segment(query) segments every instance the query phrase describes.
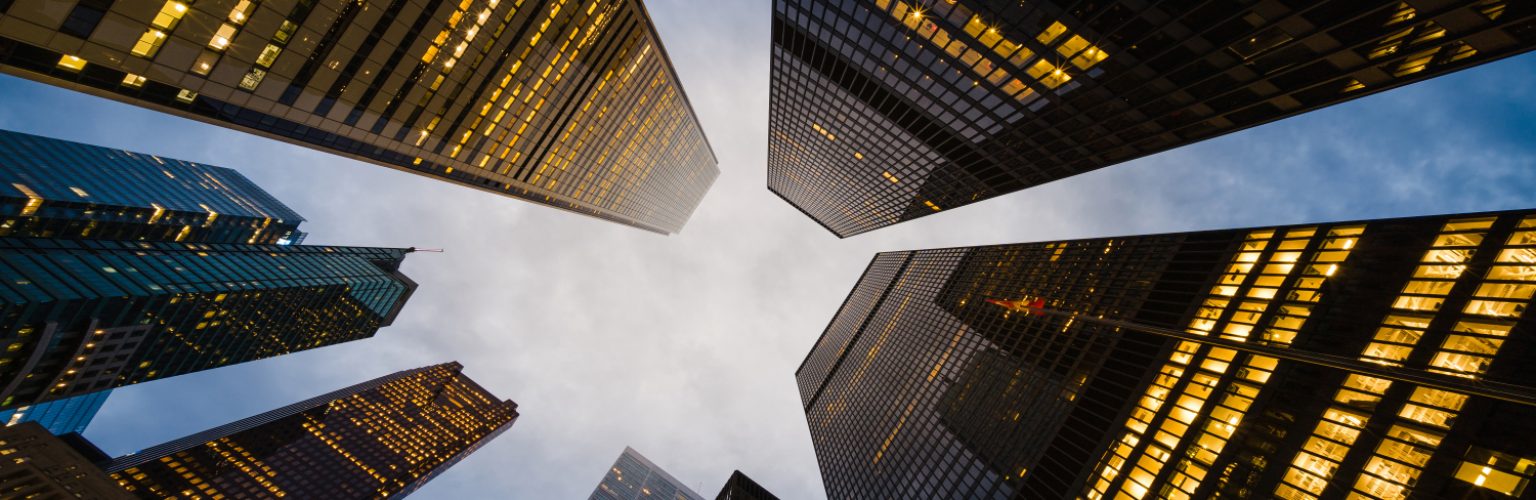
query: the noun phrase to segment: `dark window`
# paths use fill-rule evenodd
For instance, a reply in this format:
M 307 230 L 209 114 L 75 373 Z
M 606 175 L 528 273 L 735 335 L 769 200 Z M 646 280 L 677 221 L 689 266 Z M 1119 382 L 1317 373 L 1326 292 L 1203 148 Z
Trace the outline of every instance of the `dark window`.
M 114 0 L 81 0 L 61 25 L 60 31 L 67 34 L 81 38 L 87 38 L 99 23 L 112 4 Z M 0 0 L 0 10 L 4 10 L 9 7 L 10 0 Z

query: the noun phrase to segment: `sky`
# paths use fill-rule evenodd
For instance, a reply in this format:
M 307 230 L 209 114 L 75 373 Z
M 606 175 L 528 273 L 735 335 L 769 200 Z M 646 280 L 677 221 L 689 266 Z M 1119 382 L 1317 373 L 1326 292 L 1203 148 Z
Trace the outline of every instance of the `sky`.
M 1516 57 L 843 240 L 838 239 L 766 190 L 769 2 L 648 0 L 647 4 L 721 165 L 719 179 L 680 234 L 663 236 L 16 78 L 0 75 L 0 128 L 235 168 L 303 215 L 308 244 L 446 248 L 445 254 L 412 253 L 402 270 L 421 285 L 394 324 L 369 339 L 117 389 L 85 435 L 111 455 L 127 453 L 395 371 L 455 360 L 487 390 L 518 403 L 522 416 L 509 431 L 417 492 L 416 499 L 585 499 L 627 444 L 708 497 L 738 468 L 785 500 L 825 498 L 793 374 L 875 252 L 884 251 L 1536 207 L 1536 53 Z

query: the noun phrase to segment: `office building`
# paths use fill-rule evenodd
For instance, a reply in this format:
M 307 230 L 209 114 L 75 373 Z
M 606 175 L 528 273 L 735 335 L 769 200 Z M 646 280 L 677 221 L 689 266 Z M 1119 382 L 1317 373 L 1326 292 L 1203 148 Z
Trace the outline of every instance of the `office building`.
M 1524 315 L 1536 291 L 1536 210 L 1500 212 L 883 253 L 876 256 L 795 375 L 829 498 L 1481 498 L 1522 497 L 1536 471 L 1536 390 L 1531 384 L 1536 358 L 1536 318 Z
M 0 469 L 0 498 L 15 499 L 52 499 L 85 498 L 95 500 L 125 500 L 133 498 L 92 462 L 93 455 L 88 457 L 81 451 L 100 452 L 83 440 L 71 442 L 51 434 L 35 422 L 26 422 L 19 425 L 0 427 Z M 85 450 L 74 447 L 78 443 L 85 443 Z
M 373 498 L 404 498 L 508 429 L 519 416 L 515 402 L 498 399 L 462 373 L 462 366 L 454 362 L 395 373 L 110 460 L 104 468 L 128 491 L 141 498 L 286 498 L 364 499 Z
M 224 168 L 0 130 L 0 192 L 0 316 L 0 410 L 14 409 L 10 417 L 51 419 L 48 427 L 58 432 L 84 426 L 106 395 L 86 396 L 115 387 L 368 337 L 393 320 L 417 285 L 398 270 L 408 249 L 294 246 L 305 236 L 297 229 L 303 218 L 240 174 Z
M 934 2 L 909 0 L 774 0 L 767 186 L 774 192 L 841 238 L 862 233 L 1527 51 L 1536 44 L 1532 3 L 1500 0 L 1356 0 L 1163 3 L 1127 0 L 1097 2 L 968 0 Z
M 732 473 L 727 482 L 714 500 L 778 500 L 778 498 L 737 469 Z
M 398 271 L 407 249 L 309 246 L 0 238 L 0 328 L 7 346 L 0 356 L 0 409 L 26 405 L 368 337 L 393 321 L 417 285 Z
M 234 170 L 146 154 L 0 130 L 0 237 L 24 237 L 268 244 L 301 242 L 304 234 L 296 230 L 302 217 Z
M 641 0 L 498 0 L 357 2 L 348 0 L 165 0 L 124 2 L 81 0 L 58 3 L 0 1 L 0 71 L 445 181 L 661 233 L 679 232 L 718 174 L 717 162 Z
M 111 390 L 103 390 L 12 409 L 0 410 L 0 425 L 12 426 L 27 422 L 34 422 L 44 427 L 48 432 L 58 435 L 83 433 L 86 428 L 101 408 L 110 394 Z
M 627 446 L 623 452 L 606 474 L 590 496 L 588 500 L 700 500 L 704 498 L 635 450 Z

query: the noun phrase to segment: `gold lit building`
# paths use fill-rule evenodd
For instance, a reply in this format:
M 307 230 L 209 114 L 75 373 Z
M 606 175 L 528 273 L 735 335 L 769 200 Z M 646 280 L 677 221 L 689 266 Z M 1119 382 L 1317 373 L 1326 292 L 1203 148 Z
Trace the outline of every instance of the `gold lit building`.
M 829 498 L 1286 498 L 1531 498 L 1536 470 L 1536 316 L 1525 315 L 1536 292 L 1536 210 L 1514 211 L 883 253 L 876 257 L 796 374 L 812 438 Z
M 1536 47 L 1531 25 L 1536 5 L 1529 1 L 1457 0 L 1200 1 L 1194 2 L 1011 0 L 774 0 L 772 17 L 771 80 L 767 173 L 769 189 L 841 238 L 929 215 L 1509 56 Z
M 508 429 L 518 417 L 515 402 L 498 399 L 462 374 L 459 363 L 450 363 L 400 372 L 198 433 L 110 461 L 105 468 L 126 490 L 142 498 L 226 498 L 364 499 L 403 498 Z
M 197 0 L 23 2 L 0 1 L 0 71 L 471 187 L 662 233 L 679 232 L 718 173 L 715 158 L 640 0 L 396 0 L 372 2 L 345 0 Z

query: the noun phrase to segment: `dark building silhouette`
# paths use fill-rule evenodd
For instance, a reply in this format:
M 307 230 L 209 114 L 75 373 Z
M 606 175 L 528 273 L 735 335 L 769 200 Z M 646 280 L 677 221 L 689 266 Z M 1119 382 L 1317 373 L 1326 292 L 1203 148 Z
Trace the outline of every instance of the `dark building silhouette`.
M 133 498 L 93 463 L 100 451 L 76 435 L 56 437 L 36 422 L 28 422 L 0 428 L 0 498 L 15 499 L 51 499 L 84 498 L 95 500 L 125 500 Z
M 194 2 L 185 0 L 124 1 L 83 0 L 58 3 L 0 1 L 0 70 L 27 78 L 445 181 L 661 233 L 679 232 L 719 172 L 716 160 L 641 0 L 608 0 L 570 3 L 564 0 L 386 1 L 376 3 L 344 0 Z
M 452 362 L 392 374 L 182 438 L 111 460 L 104 468 L 131 493 L 141 498 L 185 497 L 362 499 L 369 498 L 404 498 L 511 427 L 518 416 L 515 402 L 498 399 L 463 374 L 460 364 Z
M 732 474 L 722 489 L 717 495 L 715 500 L 778 500 L 778 498 L 737 469 Z
M 1536 292 L 1536 210 L 1513 211 L 884 253 L 877 255 L 796 374 L 826 490 L 830 498 L 1343 498 L 1468 498 L 1523 497 L 1536 470 L 1536 389 L 1530 385 L 1536 352 L 1536 318 L 1523 315 Z
M 774 0 L 767 187 L 841 238 L 917 218 L 1519 53 L 1536 46 L 1532 3 L 1497 0 L 1203 1 L 1172 4 L 1134 0 L 1087 2 L 1046 1 Z

